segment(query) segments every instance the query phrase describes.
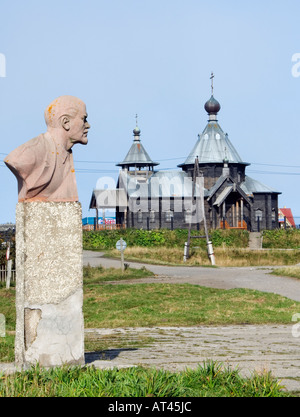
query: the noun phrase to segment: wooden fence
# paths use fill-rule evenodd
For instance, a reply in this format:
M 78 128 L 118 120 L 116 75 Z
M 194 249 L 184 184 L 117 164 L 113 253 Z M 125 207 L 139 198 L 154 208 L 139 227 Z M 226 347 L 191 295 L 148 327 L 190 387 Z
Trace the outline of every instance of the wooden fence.
M 125 227 L 124 225 L 120 224 L 108 224 L 104 225 L 102 224 L 98 224 L 95 230 L 95 226 L 93 225 L 85 225 L 83 226 L 83 230 L 89 230 L 87 231 L 96 230 L 115 230 L 124 229 Z
M 0 282 L 6 282 L 7 272 L 7 267 L 5 266 L 0 266 Z M 17 271 L 13 270 L 11 272 L 11 282 L 15 282 L 16 278 L 16 272 Z

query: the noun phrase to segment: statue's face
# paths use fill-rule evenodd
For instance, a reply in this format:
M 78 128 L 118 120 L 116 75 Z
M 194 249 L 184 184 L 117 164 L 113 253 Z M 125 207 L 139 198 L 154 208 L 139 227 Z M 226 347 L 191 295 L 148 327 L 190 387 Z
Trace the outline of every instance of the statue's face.
M 69 135 L 70 141 L 74 144 L 76 143 L 87 144 L 88 140 L 87 137 L 88 131 L 90 127 L 89 123 L 87 121 L 87 116 L 86 107 L 84 103 L 80 104 L 78 108 L 79 108 L 78 112 L 76 116 L 70 120 L 70 126 Z

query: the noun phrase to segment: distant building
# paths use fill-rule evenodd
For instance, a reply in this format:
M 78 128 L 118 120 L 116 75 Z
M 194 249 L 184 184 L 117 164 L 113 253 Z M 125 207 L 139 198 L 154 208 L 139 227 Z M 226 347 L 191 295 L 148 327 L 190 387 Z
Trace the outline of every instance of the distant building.
M 15 234 L 15 224 L 11 223 L 7 223 L 5 224 L 0 224 L 0 242 L 2 247 L 4 247 L 6 246 L 6 242 L 12 242 L 10 241 L 14 240 Z
M 246 167 L 250 165 L 242 159 L 229 139 L 228 134 L 223 131 L 218 122 L 217 117 L 221 107 L 218 101 L 214 97 L 212 88 L 212 95 L 204 106 L 208 116 L 207 124 L 189 153 L 185 161 L 178 166 L 179 170 L 157 170 L 158 163 L 152 160 L 142 144 L 140 136 L 141 132 L 137 125 L 133 132 L 134 140 L 124 160 L 116 165 L 121 167 L 116 191 L 109 189 L 111 198 L 107 198 L 106 204 L 99 196 L 105 191 L 108 196 L 108 190 L 94 190 L 91 198 L 90 207 L 95 209 L 108 208 L 116 208 L 116 223 L 126 227 L 155 229 L 156 228 L 188 228 L 190 212 L 188 201 L 192 199 L 193 176 L 196 160 L 199 168 L 199 174 L 204 180 L 204 205 L 207 227 L 212 229 L 221 228 L 241 228 L 253 231 L 265 229 L 273 229 L 278 227 L 278 198 L 279 192 L 246 175 Z M 200 227 L 196 222 L 193 227 Z M 196 187 L 196 193 L 200 191 Z
M 290 208 L 289 208 L 283 207 L 285 208 L 279 208 L 279 215 L 278 213 L 279 220 L 279 224 L 281 228 L 296 228 L 296 226 L 292 212 Z

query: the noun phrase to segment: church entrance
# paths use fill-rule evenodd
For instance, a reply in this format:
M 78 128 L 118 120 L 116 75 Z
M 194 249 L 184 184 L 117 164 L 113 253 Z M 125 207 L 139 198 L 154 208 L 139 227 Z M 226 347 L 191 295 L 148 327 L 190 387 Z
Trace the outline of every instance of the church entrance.
M 248 211 L 245 206 L 247 203 L 236 193 L 232 193 L 227 199 L 223 201 L 219 208 L 219 227 L 225 229 L 246 229 L 247 231 L 248 225 Z M 237 196 L 239 198 L 233 198 Z

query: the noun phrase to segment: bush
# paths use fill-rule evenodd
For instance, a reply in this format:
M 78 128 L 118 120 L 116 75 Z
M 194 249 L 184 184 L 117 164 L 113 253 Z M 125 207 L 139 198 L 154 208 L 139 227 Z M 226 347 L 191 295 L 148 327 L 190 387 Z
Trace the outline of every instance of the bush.
M 278 229 L 274 230 L 265 230 L 263 233 L 263 248 L 268 248 L 295 249 L 300 248 L 300 229 Z
M 153 230 L 133 229 L 125 229 L 121 230 L 83 231 L 83 245 L 84 249 L 96 250 L 115 249 L 116 242 L 121 238 L 126 241 L 128 247 L 138 246 L 143 247 L 183 247 L 188 237 L 188 229 L 182 229 L 171 230 L 165 229 Z M 247 247 L 248 243 L 249 233 L 244 230 L 214 230 L 210 232 L 210 238 L 214 246 L 243 247 Z M 204 231 L 191 230 L 191 236 L 205 236 Z M 206 247 L 206 239 L 199 239 L 196 246 Z

